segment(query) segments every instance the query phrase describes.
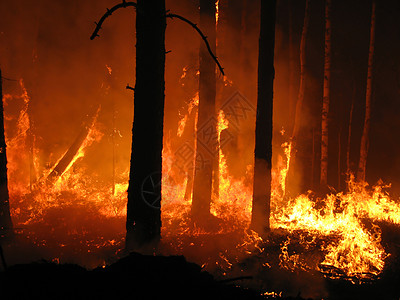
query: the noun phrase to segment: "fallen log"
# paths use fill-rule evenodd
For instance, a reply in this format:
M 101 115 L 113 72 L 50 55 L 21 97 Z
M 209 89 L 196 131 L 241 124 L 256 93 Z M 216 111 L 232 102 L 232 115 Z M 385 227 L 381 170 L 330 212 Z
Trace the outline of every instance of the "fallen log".
M 89 136 L 90 130 L 93 126 L 97 117 L 98 113 L 100 109 L 100 104 L 97 108 L 87 115 L 85 120 L 83 123 L 83 127 L 78 135 L 72 144 L 65 153 L 62 158 L 58 161 L 53 169 L 47 177 L 45 181 L 49 184 L 53 184 L 67 169 L 77 154 L 79 150 Z

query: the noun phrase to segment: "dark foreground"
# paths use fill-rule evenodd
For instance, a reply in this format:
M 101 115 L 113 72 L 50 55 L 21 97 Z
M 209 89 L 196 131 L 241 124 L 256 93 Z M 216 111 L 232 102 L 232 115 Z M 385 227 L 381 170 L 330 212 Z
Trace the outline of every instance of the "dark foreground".
M 327 280 L 306 272 L 269 271 L 264 273 L 256 274 L 255 278 L 240 277 L 217 280 L 209 273 L 205 271 L 197 264 L 188 262 L 183 256 L 155 256 L 133 253 L 108 266 L 88 270 L 76 264 L 60 264 L 44 261 L 33 263 L 15 265 L 0 273 L 0 299 L 170 299 L 200 299 L 204 300 L 217 299 L 302 299 L 301 289 L 298 285 L 300 280 L 304 286 L 312 287 L 318 285 L 324 286 L 328 293 L 322 298 L 317 296 L 316 299 L 399 299 L 399 290 L 400 278 L 398 272 L 388 272 L 379 280 L 360 285 L 354 284 L 347 280 Z M 254 288 L 245 288 L 247 281 L 258 280 L 263 280 L 265 285 L 277 288 L 279 285 L 285 295 L 289 289 L 298 289 L 298 297 L 280 297 L 276 295 L 263 294 L 262 290 Z
M 199 265 L 187 262 L 183 256 L 150 256 L 133 253 L 109 266 L 99 268 L 89 271 L 82 267 L 72 264 L 60 264 L 44 262 L 16 265 L 9 268 L 4 272 L 0 273 L 0 287 L 1 299 L 178 299 L 264 299 L 259 292 L 234 286 L 234 282 L 225 282 L 217 281 L 208 272 L 202 271 Z

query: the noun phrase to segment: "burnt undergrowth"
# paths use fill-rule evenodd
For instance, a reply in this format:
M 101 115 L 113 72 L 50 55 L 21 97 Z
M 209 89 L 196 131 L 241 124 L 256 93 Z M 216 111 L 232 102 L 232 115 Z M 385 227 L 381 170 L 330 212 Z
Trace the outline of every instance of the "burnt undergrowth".
M 243 232 L 188 235 L 164 237 L 161 242 L 157 256 L 133 253 L 128 256 L 123 250 L 123 238 L 116 239 L 114 244 L 90 243 L 82 244 L 84 239 L 77 238 L 85 231 L 85 226 L 74 226 L 82 229 L 76 233 L 76 237 L 62 243 L 54 237 L 41 244 L 41 238 L 45 241 L 45 236 L 31 235 L 35 228 L 22 230 L 7 240 L 3 238 L 3 249 L 9 268 L 0 273 L 1 290 L 10 291 L 11 299 L 25 299 L 34 296 L 47 299 L 141 298 L 135 295 L 147 295 L 151 298 L 170 296 L 175 298 L 264 299 L 400 299 L 400 234 L 398 226 L 387 222 L 379 222 L 378 226 L 381 230 L 381 243 L 388 255 L 385 261 L 384 269 L 378 275 L 366 274 L 362 280 L 356 277 L 350 277 L 341 270 L 332 266 L 320 264 L 324 258 L 324 247 L 338 238 L 334 235 L 328 236 L 316 236 L 309 232 L 297 231 L 273 230 L 264 240 L 257 243 L 248 236 L 243 240 Z M 64 226 L 60 226 L 53 234 L 57 235 Z M 93 268 L 89 267 L 95 263 L 101 267 Z M 93 236 L 88 233 L 86 237 Z

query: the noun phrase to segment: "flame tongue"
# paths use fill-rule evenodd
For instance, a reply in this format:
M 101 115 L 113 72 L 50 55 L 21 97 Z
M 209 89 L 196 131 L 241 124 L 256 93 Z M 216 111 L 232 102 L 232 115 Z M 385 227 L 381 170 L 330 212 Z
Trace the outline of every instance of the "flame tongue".
M 80 158 L 84 156 L 84 152 L 85 148 L 91 144 L 94 140 L 95 133 L 94 129 L 94 125 L 101 107 L 99 105 L 94 114 L 88 115 L 86 123 L 81 131 L 73 143 L 58 162 L 55 165 L 51 172 L 47 178 L 48 183 L 52 183 L 56 179 L 62 176 L 66 172 L 67 172 L 72 165 Z
M 332 194 L 323 199 L 313 199 L 312 194 L 300 195 L 291 199 L 287 197 L 285 184 L 290 158 L 291 144 L 287 142 L 282 144 L 284 154 L 276 160 L 272 174 L 271 224 L 275 234 L 279 234 L 279 228 L 287 234 L 280 242 L 279 266 L 292 270 L 297 268 L 318 270 L 329 276 L 356 279 L 360 280 L 377 276 L 382 272 L 388 255 L 382 245 L 379 222 L 400 223 L 400 205 L 389 197 L 382 182 L 371 188 L 364 183 L 356 183 L 352 177 L 348 183 L 348 192 Z M 126 193 L 128 182 L 128 169 L 123 173 L 115 186 L 115 195 L 111 194 L 109 188 L 76 166 L 79 159 L 83 157 L 88 147 L 104 136 L 97 128 L 96 121 L 99 109 L 89 117 L 82 132 L 71 147 L 47 174 L 42 174 L 43 178 L 49 178 L 53 185 L 38 185 L 33 193 L 29 193 L 26 183 L 20 179 L 25 177 L 18 173 L 30 150 L 25 143 L 30 126 L 28 111 L 29 98 L 26 89 L 22 88 L 22 95 L 18 96 L 24 104 L 17 119 L 17 129 L 14 137 L 10 137 L 6 129 L 9 160 L 10 188 L 10 199 L 13 217 L 21 224 L 27 225 L 45 221 L 54 208 L 78 208 L 92 212 L 96 223 L 117 218 L 122 225 L 126 212 Z M 230 268 L 240 252 L 246 255 L 255 251 L 260 254 L 264 251 L 262 247 L 274 241 L 264 241 L 253 232 L 245 232 L 250 222 L 252 190 L 245 178 L 237 179 L 230 175 L 226 157 L 223 151 L 219 148 L 219 197 L 214 197 L 211 206 L 211 213 L 219 220 L 218 229 L 211 234 L 203 229 L 193 227 L 190 221 L 190 212 L 191 200 L 190 194 L 191 168 L 183 175 L 176 170 L 176 160 L 177 152 L 172 150 L 170 137 L 165 142 L 163 151 L 162 212 L 162 237 L 176 246 L 177 251 L 182 251 L 184 243 L 192 244 L 199 241 L 201 236 L 218 235 L 231 237 L 229 244 L 236 243 L 233 257 L 224 252 L 218 256 L 220 264 Z M 198 94 L 187 104 L 187 111 L 179 123 L 177 136 L 182 138 L 188 118 L 198 103 Z M 218 115 L 218 140 L 221 145 L 221 132 L 230 126 L 222 111 Z M 188 147 L 188 161 L 192 162 L 195 157 L 194 149 Z M 318 259 L 310 259 L 308 255 L 312 252 L 317 254 Z M 305 251 L 293 251 L 294 244 Z M 15 96 L 5 95 L 5 101 L 9 100 Z M 247 175 L 251 176 L 252 166 L 249 166 Z M 37 158 L 38 154 L 37 149 L 31 153 Z M 268 267 L 271 262 L 266 261 L 263 266 Z M 11 117 L 6 115 L 6 120 L 11 121 Z

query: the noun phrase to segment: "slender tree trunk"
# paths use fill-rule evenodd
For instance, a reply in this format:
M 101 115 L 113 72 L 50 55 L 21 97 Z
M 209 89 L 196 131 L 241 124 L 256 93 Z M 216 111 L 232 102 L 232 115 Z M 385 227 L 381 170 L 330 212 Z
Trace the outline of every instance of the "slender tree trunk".
M 126 250 L 139 249 L 150 249 L 155 246 L 160 239 L 161 223 L 161 190 L 162 168 L 163 132 L 165 76 L 165 30 L 166 26 L 165 11 L 165 0 L 137 0 L 136 32 L 136 82 L 134 96 L 134 115 L 130 175 L 128 191 L 127 218 L 126 227 L 127 231 L 126 242 Z
M 257 107 L 255 138 L 253 200 L 252 205 L 251 228 L 257 232 L 262 233 L 270 229 L 270 210 L 272 153 L 273 99 L 273 83 L 275 74 L 274 65 L 275 29 L 276 7 L 276 0 L 261 0 L 261 13 L 258 66 L 258 84 Z
M 325 43 L 324 66 L 324 75 L 323 98 L 322 109 L 321 132 L 321 159 L 320 188 L 324 190 L 327 188 L 328 176 L 328 132 L 329 121 L 328 114 L 329 116 L 330 94 L 330 88 L 331 66 L 331 20 L 330 16 L 331 6 L 331 0 L 325 0 Z
M 188 169 L 187 182 L 184 197 L 185 201 L 190 200 L 192 199 L 193 193 L 193 184 L 194 172 L 196 157 L 194 152 L 193 158 L 190 163 Z M 197 127 L 198 111 L 197 107 L 194 107 L 192 112 L 191 113 L 188 118 L 188 122 L 187 126 L 192 129 L 193 133 L 197 133 Z M 196 137 L 194 137 L 194 139 L 190 141 L 192 149 L 196 149 Z M 196 150 L 193 151 L 196 152 Z
M 295 112 L 294 122 L 292 134 L 291 139 L 292 147 L 291 145 L 290 164 L 287 179 L 287 186 L 289 189 L 289 191 L 294 188 L 290 186 L 294 180 L 296 161 L 297 147 L 297 140 L 301 125 L 303 108 L 304 99 L 306 84 L 306 43 L 308 32 L 309 23 L 310 15 L 310 0 L 306 0 L 305 9 L 304 20 L 301 37 L 300 46 L 300 82 L 297 100 Z
M 351 147 L 352 127 L 353 113 L 354 109 L 354 105 L 356 94 L 356 82 L 354 76 L 354 71 L 353 74 L 353 84 L 352 101 L 349 114 L 348 136 L 347 140 L 346 159 L 346 173 L 347 177 L 346 178 L 348 182 L 352 173 L 351 169 L 350 156 Z
M 338 181 L 337 187 L 340 192 L 341 188 L 341 154 L 342 156 L 341 151 L 341 133 L 342 129 L 340 127 L 338 135 L 338 158 L 337 165 L 338 171 L 337 175 Z
M 112 101 L 112 150 L 112 183 L 111 192 L 112 196 L 115 196 L 116 175 L 116 135 L 117 131 L 115 122 L 116 120 L 115 98 L 113 97 L 111 101 Z
M 296 65 L 294 41 L 293 22 L 293 5 L 292 0 L 288 0 L 288 15 L 289 13 L 288 22 L 288 32 L 289 54 L 289 82 L 288 86 L 289 108 L 288 107 L 289 115 L 289 125 L 288 129 L 291 133 L 293 129 L 293 121 L 295 113 L 296 100 L 295 95 L 295 82 L 296 78 L 295 73 Z
M 193 218 L 197 223 L 201 223 L 209 215 L 212 192 L 213 166 L 218 149 L 217 144 L 217 121 L 215 111 L 216 85 L 216 72 L 215 61 L 212 59 L 203 43 L 200 44 L 200 56 L 199 99 L 198 117 L 197 128 L 197 139 L 195 169 L 193 190 L 192 213 Z M 200 0 L 200 27 L 208 38 L 211 49 L 215 52 L 216 46 L 216 20 L 215 15 L 216 9 L 215 4 L 215 0 Z
M 292 135 L 292 139 L 295 140 L 298 135 L 300 128 L 301 124 L 302 111 L 304 99 L 305 92 L 306 74 L 306 43 L 308 32 L 310 14 L 309 10 L 310 6 L 310 0 L 306 0 L 306 5 L 305 10 L 304 21 L 301 38 L 300 47 L 300 83 L 296 107 L 294 126 Z M 293 150 L 293 144 L 292 147 Z
M 312 190 L 314 190 L 315 172 L 316 151 L 316 136 L 315 129 L 313 126 L 312 133 L 312 149 L 311 166 L 311 183 L 310 185 Z
M 0 108 L 0 230 L 9 229 L 13 227 L 10 213 L 9 200 L 8 184 L 7 175 L 7 164 L 6 147 L 4 127 L 4 116 L 3 105 L 2 86 L 2 82 L 1 69 L 0 72 L 0 101 L 1 99 Z
M 357 174 L 357 181 L 365 181 L 366 167 L 369 145 L 369 136 L 370 126 L 371 108 L 372 90 L 373 68 L 374 55 L 375 41 L 375 30 L 376 8 L 376 4 L 374 0 L 373 0 L 372 5 L 370 35 L 369 54 L 368 61 L 367 82 L 366 91 L 365 114 L 363 131 L 361 141 L 360 152 L 360 156 Z

